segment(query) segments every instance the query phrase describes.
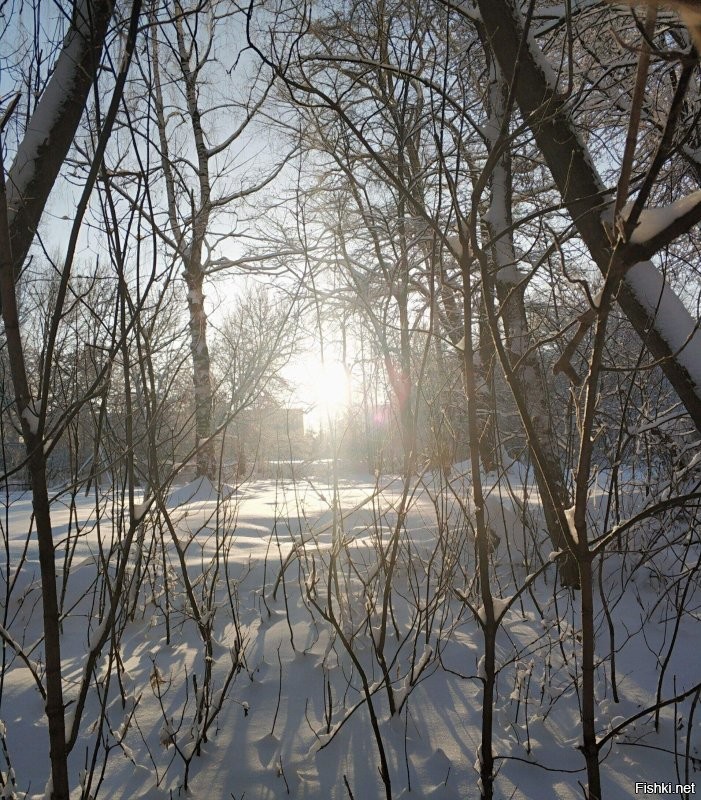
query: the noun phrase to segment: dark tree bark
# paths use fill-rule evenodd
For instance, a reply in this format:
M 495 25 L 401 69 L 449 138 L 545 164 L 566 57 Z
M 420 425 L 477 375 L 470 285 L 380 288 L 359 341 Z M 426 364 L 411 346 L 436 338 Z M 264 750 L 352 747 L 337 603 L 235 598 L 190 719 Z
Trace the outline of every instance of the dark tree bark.
M 21 422 L 27 457 L 32 493 L 33 508 L 38 541 L 41 580 L 44 640 L 44 654 L 46 666 L 46 700 L 45 709 L 48 721 L 52 780 L 53 788 L 52 797 L 56 800 L 68 800 L 69 792 L 61 668 L 60 632 L 55 559 L 47 484 L 46 464 L 39 424 L 38 409 L 34 406 L 29 387 L 20 332 L 8 223 L 4 171 L 0 163 L 0 298 L 16 405 Z

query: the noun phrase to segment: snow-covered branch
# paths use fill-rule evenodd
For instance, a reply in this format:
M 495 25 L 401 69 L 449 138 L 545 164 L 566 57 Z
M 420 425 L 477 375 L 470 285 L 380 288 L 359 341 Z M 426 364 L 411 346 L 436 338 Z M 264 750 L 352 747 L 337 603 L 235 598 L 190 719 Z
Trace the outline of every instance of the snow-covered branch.
M 108 27 L 114 8 L 113 0 L 82 0 L 76 4 L 72 21 L 51 76 L 32 115 L 9 172 L 7 184 L 8 219 L 11 240 L 13 268 L 16 276 L 21 268 L 33 239 L 46 202 L 70 147 L 84 110 L 90 88 L 96 76 Z

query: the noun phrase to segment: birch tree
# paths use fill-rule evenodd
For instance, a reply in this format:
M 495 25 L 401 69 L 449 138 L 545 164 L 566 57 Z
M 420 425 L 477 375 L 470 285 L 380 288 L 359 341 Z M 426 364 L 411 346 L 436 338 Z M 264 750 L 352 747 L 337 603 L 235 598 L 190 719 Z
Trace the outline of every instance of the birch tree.
M 194 390 L 197 475 L 215 481 L 216 467 L 213 414 L 215 393 L 213 384 L 205 293 L 205 278 L 233 266 L 232 243 L 239 233 L 235 207 L 241 211 L 241 202 L 262 189 L 276 177 L 284 163 L 284 157 L 276 164 L 262 158 L 252 140 L 253 121 L 266 99 L 270 87 L 258 66 L 253 65 L 234 48 L 233 54 L 222 55 L 222 38 L 240 36 L 239 15 L 226 10 L 222 2 L 199 3 L 191 8 L 178 2 L 163 20 L 155 8 L 152 12 L 153 25 L 150 35 L 150 59 L 143 74 L 149 88 L 156 135 L 155 148 L 164 185 L 166 229 L 158 220 L 151 219 L 171 257 L 180 263 L 186 287 Z M 245 165 L 258 158 L 266 165 L 251 170 Z

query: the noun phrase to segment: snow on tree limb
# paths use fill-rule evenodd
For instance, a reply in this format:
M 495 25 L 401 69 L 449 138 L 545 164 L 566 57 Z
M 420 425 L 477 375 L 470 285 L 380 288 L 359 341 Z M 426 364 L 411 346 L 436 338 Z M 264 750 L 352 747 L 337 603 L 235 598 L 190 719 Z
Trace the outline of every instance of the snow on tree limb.
M 698 190 L 667 205 L 646 209 L 640 215 L 638 223 L 631 236 L 625 255 L 628 262 L 633 263 L 648 259 L 701 221 L 701 190 Z
M 625 282 L 640 303 L 655 322 L 656 327 L 681 365 L 685 367 L 697 389 L 701 390 L 701 334 L 698 321 L 694 321 L 691 315 L 682 302 L 665 281 L 661 272 L 649 261 L 637 263 L 626 272 Z
M 85 106 L 90 88 L 96 75 L 108 26 L 114 7 L 113 0 L 80 0 L 76 5 L 71 24 L 51 76 L 32 115 L 9 172 L 7 184 L 8 200 L 8 212 L 14 272 L 17 276 L 29 250 L 46 202 L 73 140 Z

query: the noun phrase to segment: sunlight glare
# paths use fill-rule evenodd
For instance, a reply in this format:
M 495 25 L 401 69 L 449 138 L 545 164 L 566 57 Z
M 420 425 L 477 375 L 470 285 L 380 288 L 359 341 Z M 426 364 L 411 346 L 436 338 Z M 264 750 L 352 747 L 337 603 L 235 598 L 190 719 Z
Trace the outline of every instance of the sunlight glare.
M 347 372 L 343 364 L 338 361 L 334 361 L 316 365 L 317 369 L 311 373 L 311 400 L 315 407 L 316 414 L 325 420 L 335 420 L 347 409 L 349 402 L 349 380 Z

